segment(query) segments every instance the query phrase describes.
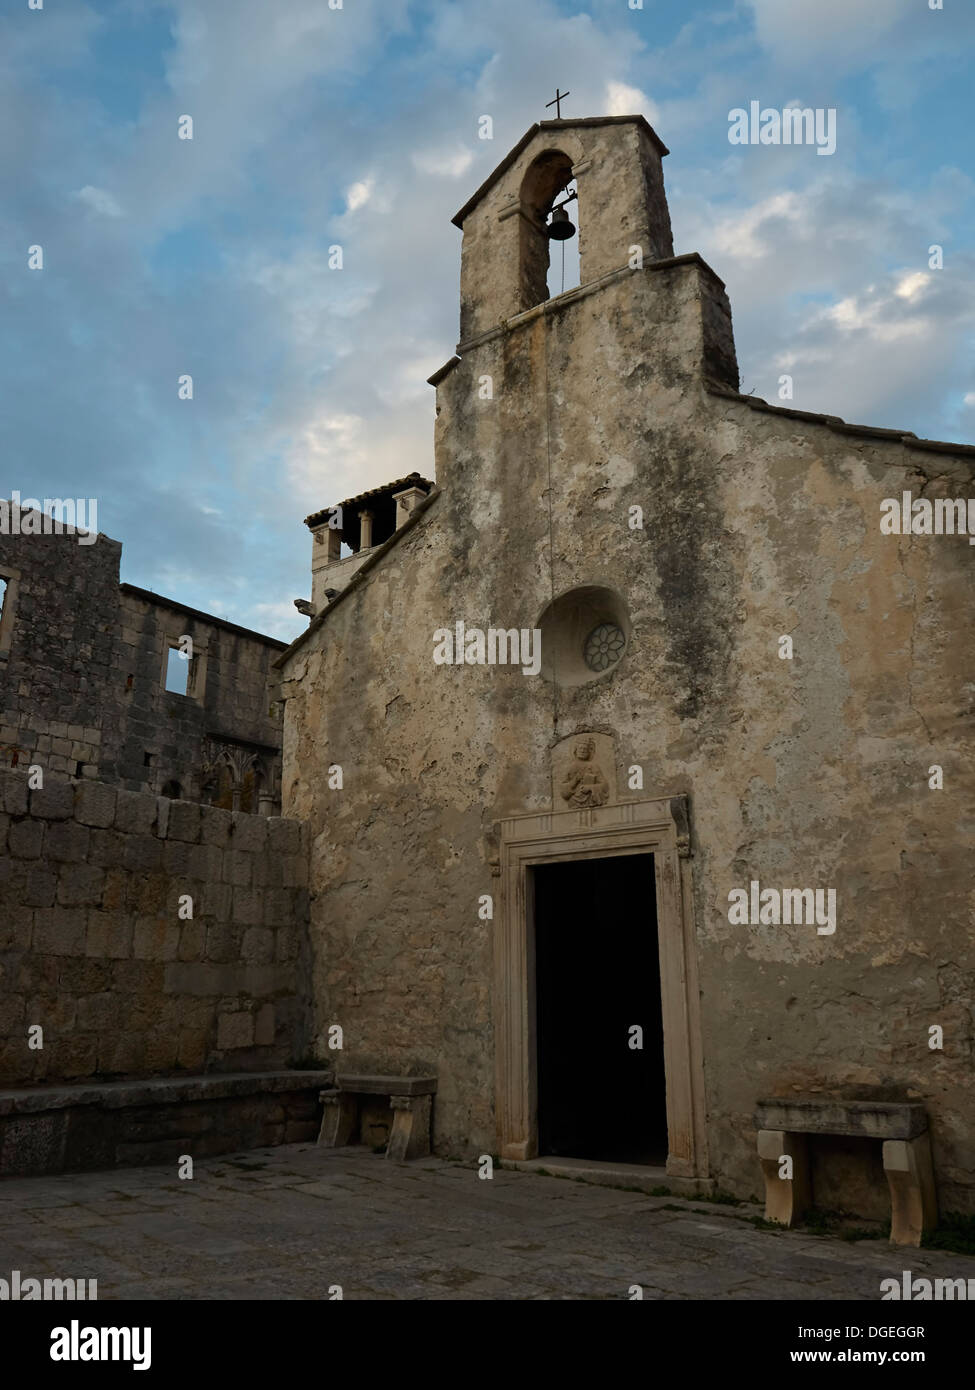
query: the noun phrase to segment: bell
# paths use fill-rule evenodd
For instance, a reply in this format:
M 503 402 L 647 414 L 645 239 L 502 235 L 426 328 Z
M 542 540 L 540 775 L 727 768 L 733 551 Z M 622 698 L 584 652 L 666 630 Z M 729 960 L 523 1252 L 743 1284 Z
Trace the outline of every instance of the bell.
M 564 207 L 558 207 L 552 213 L 552 221 L 545 226 L 545 233 L 550 239 L 564 241 L 572 237 L 576 233 L 576 228 L 570 220 L 567 212 Z

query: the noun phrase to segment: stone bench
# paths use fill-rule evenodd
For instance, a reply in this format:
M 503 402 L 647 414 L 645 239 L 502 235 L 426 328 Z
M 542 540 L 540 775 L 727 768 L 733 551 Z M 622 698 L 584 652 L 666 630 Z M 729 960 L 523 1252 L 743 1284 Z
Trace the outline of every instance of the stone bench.
M 320 1098 L 325 1106 L 318 1143 L 328 1147 L 343 1147 L 350 1144 L 359 1127 L 361 1099 L 368 1096 L 389 1097 L 393 1123 L 385 1153 L 386 1158 L 403 1161 L 430 1154 L 432 1099 L 437 1089 L 437 1078 L 433 1076 L 389 1076 L 341 1073 L 336 1075 L 334 1087 L 321 1091 Z
M 200 1157 L 314 1139 L 319 1125 L 317 1094 L 322 1085 L 332 1081 L 333 1072 L 325 1069 L 313 1071 L 285 1070 L 264 1072 L 195 1074 L 127 1081 L 55 1084 L 0 1091 L 0 1176 L 28 1176 L 172 1161 L 184 1154 Z
M 760 1100 L 754 1117 L 758 1133 L 758 1154 L 765 1181 L 767 1220 L 792 1227 L 811 1203 L 811 1190 L 807 1135 L 823 1135 L 872 1138 L 883 1142 L 883 1163 L 891 1196 L 891 1240 L 893 1244 L 919 1246 L 923 1235 L 937 1225 L 937 1209 L 927 1115 L 923 1104 L 904 1102 L 846 1101 L 834 1099 L 801 1098 Z M 791 1178 L 781 1176 L 782 1158 L 791 1158 Z

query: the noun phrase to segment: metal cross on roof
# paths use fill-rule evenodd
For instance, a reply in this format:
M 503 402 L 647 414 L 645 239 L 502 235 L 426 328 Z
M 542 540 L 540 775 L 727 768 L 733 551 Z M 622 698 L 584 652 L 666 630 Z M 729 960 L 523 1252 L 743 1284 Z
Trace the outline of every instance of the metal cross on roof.
M 572 93 L 568 92 L 562 93 L 557 85 L 556 94 L 556 98 L 552 101 L 546 104 L 546 109 L 556 104 L 557 112 L 557 119 L 561 119 L 560 102 Z

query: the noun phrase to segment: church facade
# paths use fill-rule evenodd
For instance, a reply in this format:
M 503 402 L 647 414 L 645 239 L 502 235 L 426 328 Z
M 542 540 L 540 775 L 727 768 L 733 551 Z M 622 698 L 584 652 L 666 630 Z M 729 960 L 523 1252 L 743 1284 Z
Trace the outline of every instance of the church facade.
M 309 823 L 313 1032 L 323 1056 L 333 1026 L 342 1027 L 341 1069 L 437 1075 L 433 1146 L 442 1155 L 558 1156 L 663 1169 L 680 1190 L 760 1191 L 756 1107 L 816 1102 L 924 1107 L 942 1208 L 975 1211 L 972 826 L 972 553 L 962 534 L 893 533 L 884 502 L 918 500 L 948 519 L 970 490 L 975 450 L 771 405 L 740 393 L 729 302 L 720 278 L 695 254 L 674 255 L 661 165 L 666 149 L 641 116 L 543 122 L 533 127 L 453 220 L 463 230 L 460 345 L 436 376 L 435 485 L 400 479 L 411 505 L 338 585 L 318 591 L 307 631 L 276 660 L 284 709 L 282 814 Z M 883 1214 L 886 1193 L 877 1144 L 827 1125 L 808 1141 L 819 1201 L 854 1191 L 863 1215 Z M 580 286 L 549 298 L 547 216 L 568 187 L 578 190 Z

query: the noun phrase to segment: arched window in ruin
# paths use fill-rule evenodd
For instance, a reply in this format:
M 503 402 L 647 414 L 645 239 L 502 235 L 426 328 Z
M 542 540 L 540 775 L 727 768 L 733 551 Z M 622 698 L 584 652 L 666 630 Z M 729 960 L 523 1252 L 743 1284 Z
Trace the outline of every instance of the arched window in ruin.
M 262 755 L 251 747 L 232 740 L 207 738 L 204 748 L 201 781 L 202 796 L 204 800 L 219 808 L 251 814 L 261 813 L 261 799 L 265 802 L 264 814 L 269 814 L 273 798 L 265 789 L 270 787 L 273 779 L 270 769 Z
M 542 152 L 527 169 L 521 184 L 520 197 L 522 216 L 520 220 L 520 292 L 521 309 L 526 310 L 562 292 L 561 267 L 564 246 L 566 267 L 565 290 L 579 284 L 578 261 L 578 236 L 562 243 L 551 241 L 545 230 L 553 204 L 558 203 L 572 182 L 572 161 L 563 151 L 548 150 Z M 569 203 L 567 210 L 573 223 L 578 227 L 578 200 Z M 554 257 L 550 277 L 550 254 Z
M 216 785 L 211 787 L 211 804 L 222 809 L 231 810 L 233 806 L 234 794 L 234 779 L 231 769 L 225 760 L 221 760 L 218 764 L 216 770 Z
M 255 785 L 255 770 L 252 764 L 242 775 L 238 790 L 238 804 L 236 809 L 249 814 L 256 814 L 258 809 Z
M 252 811 L 258 814 L 271 815 L 274 801 L 273 774 L 271 766 L 265 757 L 257 757 L 254 764 L 254 785 L 252 791 Z

